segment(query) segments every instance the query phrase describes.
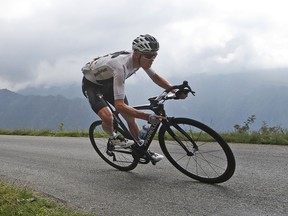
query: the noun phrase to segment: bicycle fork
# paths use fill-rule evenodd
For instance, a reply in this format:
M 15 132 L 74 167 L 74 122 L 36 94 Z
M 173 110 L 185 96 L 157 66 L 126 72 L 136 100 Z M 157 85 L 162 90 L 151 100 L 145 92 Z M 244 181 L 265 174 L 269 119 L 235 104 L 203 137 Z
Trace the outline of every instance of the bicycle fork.
M 187 154 L 187 156 L 193 156 L 196 151 L 198 151 L 198 147 L 196 143 L 194 141 L 189 134 L 177 124 L 173 124 L 173 118 L 175 117 L 168 117 L 166 123 L 164 124 L 166 128 L 167 131 L 176 142 L 184 149 Z M 171 128 L 171 126 L 172 126 L 183 135 L 191 142 L 193 146 L 192 151 L 188 149 L 184 143 L 182 142 Z

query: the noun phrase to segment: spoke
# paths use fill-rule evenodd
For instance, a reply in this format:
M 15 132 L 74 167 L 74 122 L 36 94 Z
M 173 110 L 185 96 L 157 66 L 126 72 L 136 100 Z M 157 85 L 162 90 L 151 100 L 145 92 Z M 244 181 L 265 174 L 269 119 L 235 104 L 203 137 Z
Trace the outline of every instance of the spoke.
M 93 137 L 92 141 L 91 141 L 96 151 L 103 160 L 110 165 L 118 169 L 126 171 L 133 169 L 137 166 L 137 163 L 132 155 L 131 150 L 122 148 L 109 149 L 108 151 L 108 137 L 104 131 L 103 133 L 102 127 L 100 124 L 96 124 L 93 129 Z M 118 131 L 118 134 L 120 134 L 124 137 L 123 132 Z M 91 140 L 90 132 L 89 128 L 89 134 Z
M 219 144 L 217 138 L 214 138 L 209 131 L 207 132 L 201 129 L 196 126 L 182 124 L 175 127 L 176 131 L 174 132 L 188 151 L 193 153 L 192 155 L 188 155 L 184 148 L 176 141 L 165 141 L 167 150 L 175 164 L 187 175 L 191 174 L 193 179 L 193 176 L 205 179 L 216 179 L 224 174 L 228 166 L 227 161 L 226 154 L 220 143 Z
M 196 164 L 196 172 L 198 176 L 199 174 L 198 168 L 200 168 L 204 174 L 208 177 L 209 177 L 209 176 L 202 167 L 202 165 L 201 167 L 197 160 L 199 158 L 197 157 L 194 158 L 193 156 L 193 158 Z
M 204 156 L 201 154 L 200 154 L 202 157 L 197 156 L 198 159 L 203 161 L 207 163 L 205 164 L 208 164 L 211 168 L 211 169 L 215 170 L 213 167 L 213 166 L 218 168 L 222 170 L 225 170 L 225 168 L 223 168 L 223 167 L 216 164 L 217 163 L 212 162 L 209 160 L 204 157 L 206 156 Z
M 202 155 L 207 154 L 213 157 L 226 162 L 227 161 L 226 158 L 221 157 L 214 154 L 210 154 L 213 152 L 223 152 L 220 150 L 217 150 L 213 151 L 202 151 L 197 153 Z

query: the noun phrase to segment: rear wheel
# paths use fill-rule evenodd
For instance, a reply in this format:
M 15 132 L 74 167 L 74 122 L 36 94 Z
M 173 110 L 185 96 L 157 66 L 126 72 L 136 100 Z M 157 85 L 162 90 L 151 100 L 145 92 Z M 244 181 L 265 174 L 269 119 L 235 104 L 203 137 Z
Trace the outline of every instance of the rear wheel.
M 103 131 L 102 126 L 102 121 L 96 121 L 91 124 L 91 125 L 89 129 L 89 137 L 93 147 L 100 157 L 106 162 L 113 167 L 120 170 L 124 171 L 128 171 L 133 169 L 137 166 L 139 159 L 133 157 L 131 152 L 132 152 L 130 148 L 126 149 L 121 148 L 117 149 L 117 147 L 111 146 L 108 142 L 108 135 Z M 117 133 L 122 135 L 124 137 L 126 136 L 119 131 Z
M 228 144 L 223 140 L 219 134 L 207 126 L 197 121 L 185 118 L 175 118 L 170 121 L 168 126 L 164 125 L 160 128 L 159 135 L 159 141 L 162 151 L 170 162 L 180 171 L 186 175 L 196 180 L 207 183 L 219 183 L 224 182 L 231 178 L 235 170 L 235 158 Z

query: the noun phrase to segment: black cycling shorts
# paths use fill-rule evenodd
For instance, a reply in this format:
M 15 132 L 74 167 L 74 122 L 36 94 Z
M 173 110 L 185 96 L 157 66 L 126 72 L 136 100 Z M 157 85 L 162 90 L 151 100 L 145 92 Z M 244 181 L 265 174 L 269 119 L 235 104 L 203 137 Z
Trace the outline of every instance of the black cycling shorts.
M 82 91 L 84 95 L 88 100 L 93 111 L 98 114 L 98 113 L 102 108 L 107 107 L 107 105 L 106 101 L 107 101 L 114 106 L 114 99 L 113 82 L 113 78 L 108 79 L 99 81 L 99 84 L 92 83 L 92 82 L 83 77 L 82 84 Z M 128 105 L 128 101 L 125 95 L 124 102 L 124 103 Z

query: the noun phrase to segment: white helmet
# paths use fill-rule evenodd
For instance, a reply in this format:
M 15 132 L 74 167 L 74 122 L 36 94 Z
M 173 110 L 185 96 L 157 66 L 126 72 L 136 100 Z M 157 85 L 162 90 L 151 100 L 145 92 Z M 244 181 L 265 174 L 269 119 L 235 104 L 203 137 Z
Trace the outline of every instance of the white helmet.
M 152 36 L 148 34 L 144 34 L 146 35 L 141 35 L 137 37 L 137 38 L 133 40 L 132 44 L 132 48 L 133 50 L 137 50 L 141 52 L 149 52 L 158 51 L 159 49 L 159 44 L 157 40 Z

